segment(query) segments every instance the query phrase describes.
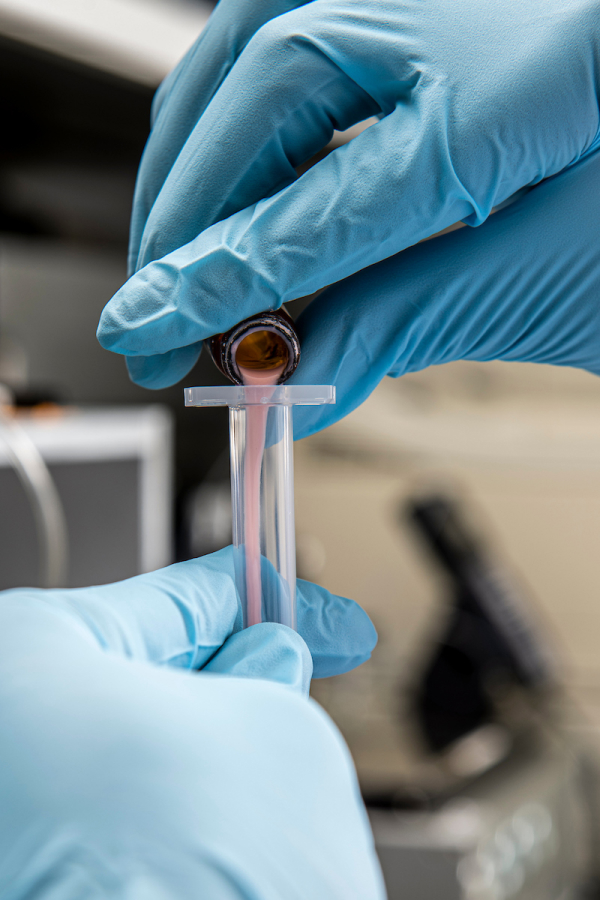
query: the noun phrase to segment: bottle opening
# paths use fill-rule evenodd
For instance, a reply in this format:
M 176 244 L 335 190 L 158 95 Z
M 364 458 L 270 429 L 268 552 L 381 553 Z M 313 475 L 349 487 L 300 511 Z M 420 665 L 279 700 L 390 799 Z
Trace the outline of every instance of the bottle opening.
M 287 381 L 297 367 L 300 357 L 300 342 L 291 317 L 283 308 L 276 310 L 268 310 L 245 319 L 225 333 L 214 335 L 205 342 L 216 365 L 233 383 L 240 385 L 248 382 L 248 378 L 253 372 L 255 377 L 264 376 L 262 383 L 282 383 Z
M 277 332 L 268 330 L 256 330 L 246 335 L 239 343 L 235 351 L 235 363 L 240 368 L 254 370 L 264 370 L 283 369 L 288 365 L 290 353 L 287 343 Z

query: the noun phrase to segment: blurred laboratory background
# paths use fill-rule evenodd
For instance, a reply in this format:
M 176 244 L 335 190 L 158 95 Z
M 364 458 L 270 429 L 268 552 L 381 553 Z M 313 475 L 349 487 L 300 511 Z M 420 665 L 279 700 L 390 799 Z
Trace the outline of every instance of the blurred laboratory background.
M 102 307 L 125 280 L 129 220 L 137 167 L 148 134 L 151 102 L 156 87 L 201 32 L 214 5 L 193 0 L 105 0 L 87 5 L 67 0 L 7 0 L 0 4 L 0 106 L 3 125 L 0 146 L 0 381 L 16 400 L 18 416 L 13 416 L 9 436 L 19 427 L 19 439 L 33 441 L 47 462 L 61 494 L 70 544 L 65 583 L 72 585 L 107 582 L 160 566 L 180 555 L 172 509 L 222 453 L 227 441 L 227 423 L 209 410 L 196 419 L 183 409 L 181 386 L 152 394 L 130 382 L 122 359 L 100 349 L 94 334 Z M 0 440 L 0 483 L 3 499 L 0 521 L 0 587 L 9 587 L 39 578 L 45 584 L 44 510 L 28 504 L 15 473 L 9 468 L 10 452 Z M 203 359 L 193 381 L 207 383 L 215 374 Z M 49 511 L 51 532 L 57 527 Z
M 371 660 L 352 673 L 313 683 L 313 696 L 334 718 L 351 748 L 370 815 L 391 900 L 560 900 L 600 896 L 600 391 L 600 379 L 574 370 L 518 364 L 455 363 L 385 382 L 362 407 L 325 432 L 296 444 L 297 573 L 358 601 L 372 617 L 381 638 Z M 0 381 L 4 404 L 0 427 L 0 588 L 26 583 L 78 585 L 107 582 L 225 546 L 231 537 L 226 410 L 185 410 L 181 386 L 150 393 L 131 384 L 122 360 L 97 346 L 95 331 L 101 308 L 124 281 L 129 216 L 137 166 L 148 132 L 151 100 L 156 87 L 204 27 L 213 4 L 199 0 L 0 0 L 1 137 L 0 146 Z M 216 384 L 222 379 L 204 356 L 184 384 Z

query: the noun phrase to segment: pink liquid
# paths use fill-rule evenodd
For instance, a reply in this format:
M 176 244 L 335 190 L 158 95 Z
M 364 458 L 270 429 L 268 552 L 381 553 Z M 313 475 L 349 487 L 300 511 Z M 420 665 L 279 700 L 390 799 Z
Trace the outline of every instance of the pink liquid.
M 265 405 L 250 405 L 246 408 L 247 422 L 247 441 L 245 450 L 244 469 L 244 534 L 246 578 L 247 626 L 262 622 L 261 554 L 260 549 L 260 486 L 262 459 L 265 447 L 267 417 L 269 407 Z M 244 385 L 259 385 L 270 386 L 274 389 L 284 367 L 268 370 L 254 370 L 239 366 Z

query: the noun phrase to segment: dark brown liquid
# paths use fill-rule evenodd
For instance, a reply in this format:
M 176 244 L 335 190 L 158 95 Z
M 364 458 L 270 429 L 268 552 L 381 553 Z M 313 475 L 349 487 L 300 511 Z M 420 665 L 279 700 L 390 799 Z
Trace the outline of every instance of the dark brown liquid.
M 240 370 L 268 370 L 279 369 L 283 371 L 288 362 L 289 356 L 289 350 L 285 341 L 277 332 L 269 330 L 258 330 L 250 333 L 241 340 L 235 351 L 235 362 Z

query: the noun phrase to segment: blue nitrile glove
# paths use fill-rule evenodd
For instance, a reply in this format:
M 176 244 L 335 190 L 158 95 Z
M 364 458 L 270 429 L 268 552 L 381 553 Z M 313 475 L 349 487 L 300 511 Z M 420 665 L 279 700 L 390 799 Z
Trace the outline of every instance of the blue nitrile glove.
M 300 635 L 280 625 L 258 625 L 241 632 L 230 549 L 114 585 L 69 591 L 24 589 L 0 593 L 0 895 L 3 900 L 78 900 L 116 898 L 120 900 L 307 900 L 383 899 L 384 892 L 350 757 L 331 720 L 304 694 L 311 670 L 310 648 L 317 673 L 331 675 L 367 659 L 376 637 L 367 616 L 354 604 L 307 583 L 298 582 Z
M 299 407 L 294 410 L 294 434 L 297 439 L 325 427 L 360 405 L 386 374 L 397 376 L 456 359 L 526 361 L 576 367 L 600 373 L 600 150 L 577 165 L 531 190 L 525 197 L 493 215 L 481 228 L 474 231 L 466 228 L 421 244 L 329 288 L 299 318 L 298 325 L 304 353 L 295 377 L 300 382 L 337 384 L 338 404 L 330 407 Z
M 317 0 L 304 4 L 221 0 L 204 34 L 158 93 L 153 129 L 141 166 L 133 217 L 130 266 L 138 271 L 106 306 L 98 333 L 104 347 L 128 356 L 132 378 L 147 387 L 166 387 L 184 376 L 198 356 L 201 340 L 256 312 L 338 281 L 462 219 L 473 226 L 484 221 L 492 208 L 524 186 L 538 183 L 589 156 L 599 142 L 600 17 L 596 0 L 515 0 L 500 4 L 492 0 L 406 0 Z M 294 168 L 328 141 L 334 126 L 342 129 L 374 113 L 382 119 L 296 180 Z M 473 321 L 463 320 L 465 334 L 488 322 L 484 296 Z M 331 370 L 338 362 L 324 339 L 319 340 Z M 533 257 L 545 251 L 534 234 L 528 243 Z M 523 269 L 528 265 L 527 246 L 520 255 Z M 538 329 L 538 316 L 522 327 Z M 349 406 L 342 390 L 340 409 Z M 562 338 L 553 331 L 552 344 Z

